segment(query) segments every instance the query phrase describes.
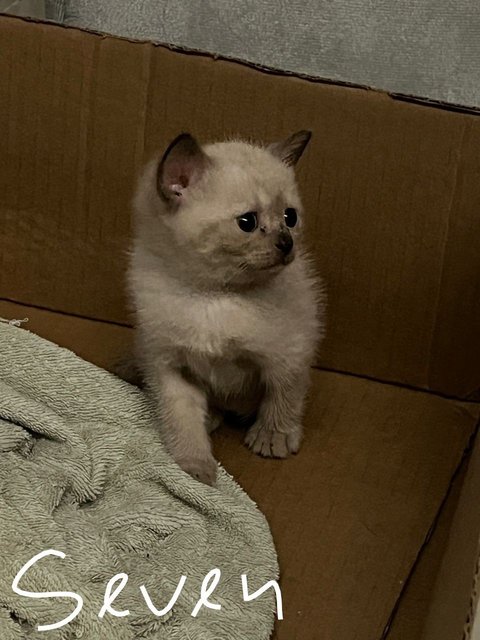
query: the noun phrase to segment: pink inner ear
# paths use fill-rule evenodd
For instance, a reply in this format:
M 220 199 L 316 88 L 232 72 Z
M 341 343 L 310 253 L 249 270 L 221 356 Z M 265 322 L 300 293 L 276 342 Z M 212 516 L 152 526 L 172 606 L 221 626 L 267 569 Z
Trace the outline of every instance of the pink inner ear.
M 170 193 L 180 196 L 185 189 L 194 184 L 199 172 L 194 159 L 185 158 L 167 159 L 164 166 L 163 177 L 163 184 L 165 189 Z
M 157 180 L 157 187 L 162 195 L 168 199 L 178 202 L 179 198 L 184 195 L 187 190 L 200 179 L 209 162 L 208 158 L 204 153 L 194 138 L 189 134 L 180 134 L 171 144 L 165 153 L 158 167 Z

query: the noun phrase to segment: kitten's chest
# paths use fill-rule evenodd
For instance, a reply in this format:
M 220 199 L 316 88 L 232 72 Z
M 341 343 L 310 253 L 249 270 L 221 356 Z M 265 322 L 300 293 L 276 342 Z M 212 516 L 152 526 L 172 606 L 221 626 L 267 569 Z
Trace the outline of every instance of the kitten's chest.
M 260 385 L 260 370 L 254 362 L 246 357 L 233 352 L 223 357 L 212 357 L 202 353 L 188 352 L 183 357 L 185 372 L 196 383 L 207 388 L 210 394 L 216 398 L 241 397 L 250 394 L 253 389 Z

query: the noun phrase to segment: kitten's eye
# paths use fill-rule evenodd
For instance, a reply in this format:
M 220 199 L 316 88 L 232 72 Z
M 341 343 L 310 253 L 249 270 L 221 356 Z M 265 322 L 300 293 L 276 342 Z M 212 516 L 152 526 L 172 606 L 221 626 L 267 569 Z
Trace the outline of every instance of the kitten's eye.
M 247 233 L 253 232 L 257 227 L 258 223 L 257 216 L 256 212 L 251 211 L 241 215 L 241 216 L 237 217 L 237 223 L 241 230 Z
M 295 208 L 290 207 L 284 210 L 284 217 L 285 223 L 287 227 L 292 228 L 296 225 L 298 218 L 297 213 Z

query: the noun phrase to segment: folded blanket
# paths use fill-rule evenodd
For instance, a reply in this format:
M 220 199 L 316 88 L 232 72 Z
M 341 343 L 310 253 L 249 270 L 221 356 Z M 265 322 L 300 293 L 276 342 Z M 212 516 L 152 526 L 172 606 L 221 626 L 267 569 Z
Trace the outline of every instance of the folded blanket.
M 13 640 L 27 638 L 127 640 L 135 638 L 257 640 L 270 638 L 275 612 L 277 594 L 273 585 L 253 600 L 246 596 L 277 577 L 277 559 L 268 526 L 259 510 L 225 471 L 219 466 L 217 488 L 208 487 L 190 478 L 173 461 L 162 446 L 153 409 L 143 392 L 59 347 L 23 329 L 0 323 L 0 639 Z M 110 584 L 111 610 L 124 613 L 121 618 L 103 607 L 107 585 L 114 576 L 119 576 Z M 72 619 L 55 630 L 39 631 L 37 626 L 54 625 L 71 615 Z M 42 592 L 64 592 L 62 597 L 33 596 Z M 26 566 L 35 555 L 54 550 Z M 197 603 L 208 598 L 216 609 Z M 175 593 L 178 597 L 168 612 L 168 605 Z M 19 579 L 16 591 L 11 587 L 15 576 Z

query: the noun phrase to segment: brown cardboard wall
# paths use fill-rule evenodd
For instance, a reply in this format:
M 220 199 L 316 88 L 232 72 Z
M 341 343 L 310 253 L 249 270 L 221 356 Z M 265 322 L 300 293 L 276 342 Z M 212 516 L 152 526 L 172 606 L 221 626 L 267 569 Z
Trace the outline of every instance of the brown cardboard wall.
M 124 323 L 128 322 L 123 291 L 125 256 L 129 241 L 129 206 L 135 174 L 144 160 L 181 130 L 190 129 L 203 140 L 238 134 L 270 140 L 299 128 L 311 128 L 315 136 L 299 170 L 313 248 L 329 293 L 329 326 L 320 365 L 464 396 L 480 387 L 479 277 L 480 271 L 480 190 L 478 148 L 480 117 L 400 102 L 375 92 L 318 83 L 261 72 L 243 65 L 59 27 L 2 17 L 0 21 L 0 217 L 2 233 L 0 281 L 0 297 L 88 317 Z

